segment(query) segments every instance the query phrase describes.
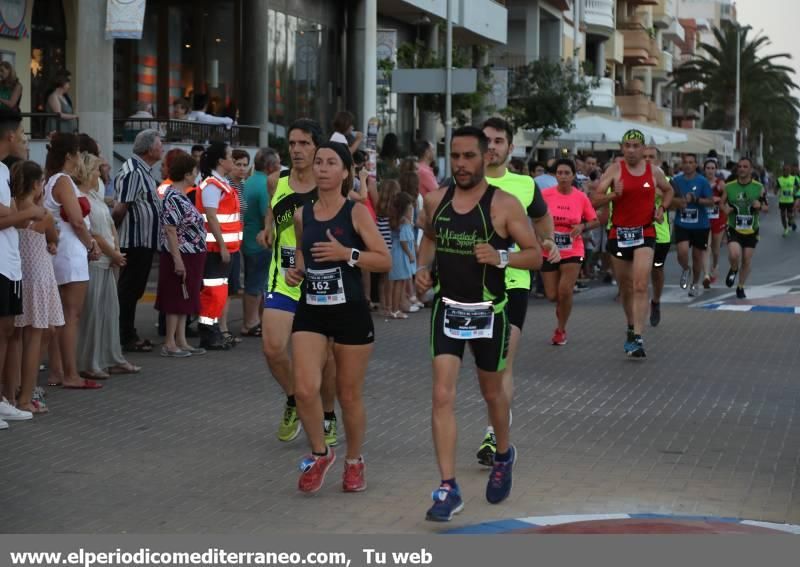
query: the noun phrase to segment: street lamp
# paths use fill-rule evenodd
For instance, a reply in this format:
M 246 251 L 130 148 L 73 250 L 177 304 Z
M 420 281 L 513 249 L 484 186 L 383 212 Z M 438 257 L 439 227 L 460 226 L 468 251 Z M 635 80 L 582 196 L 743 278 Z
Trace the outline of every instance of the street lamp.
M 735 139 L 735 152 L 738 153 L 739 147 L 740 114 L 741 100 L 741 32 L 751 29 L 750 25 L 742 27 L 737 21 L 732 24 L 735 27 L 737 36 L 736 41 L 737 46 L 736 53 L 736 83 L 735 106 L 735 121 L 734 125 Z

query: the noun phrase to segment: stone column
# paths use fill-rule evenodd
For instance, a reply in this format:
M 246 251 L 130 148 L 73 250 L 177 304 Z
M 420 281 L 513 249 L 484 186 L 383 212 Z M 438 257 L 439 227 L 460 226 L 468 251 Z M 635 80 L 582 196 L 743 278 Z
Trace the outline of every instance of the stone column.
M 437 112 L 424 111 L 420 113 L 420 122 L 419 126 L 420 132 L 420 137 L 429 141 L 434 145 L 434 153 L 438 155 L 438 144 L 437 129 L 440 117 Z M 439 31 L 437 25 L 431 25 L 428 30 L 427 47 L 434 53 L 439 54 Z
M 606 60 L 606 44 L 608 40 L 605 40 L 598 42 L 596 51 L 595 70 L 595 76 L 601 78 L 605 78 Z
M 540 17 L 538 0 L 530 1 L 526 6 L 525 37 L 525 63 L 527 64 L 540 59 Z
M 242 49 L 244 61 L 241 94 L 241 107 L 240 122 L 245 125 L 260 126 L 259 144 L 262 148 L 268 145 L 269 125 L 269 85 L 268 62 L 269 47 L 268 20 L 268 0 L 248 0 L 242 3 Z
M 76 66 L 72 84 L 75 89 L 75 101 L 81 132 L 87 133 L 98 142 L 105 157 L 111 162 L 113 153 L 113 111 L 114 107 L 113 78 L 113 40 L 105 40 L 106 8 L 107 0 L 83 0 L 75 3 L 77 8 L 76 19 Z

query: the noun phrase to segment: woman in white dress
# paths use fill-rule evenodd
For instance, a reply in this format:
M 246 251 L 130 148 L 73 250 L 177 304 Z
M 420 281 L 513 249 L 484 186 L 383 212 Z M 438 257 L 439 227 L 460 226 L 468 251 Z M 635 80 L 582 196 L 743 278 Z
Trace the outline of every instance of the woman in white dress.
M 50 139 L 46 161 L 46 174 L 48 178 L 45 187 L 44 206 L 55 218 L 60 237 L 57 252 L 53 260 L 54 270 L 64 311 L 65 325 L 58 328 L 56 334 L 60 355 L 50 359 L 51 373 L 50 383 L 54 385 L 60 384 L 67 389 L 97 389 L 103 386 L 91 380 L 85 380 L 79 375 L 76 358 L 79 323 L 88 287 L 89 274 L 88 261 L 99 258 L 100 250 L 89 230 L 88 212 L 90 208 L 88 199 L 82 195 L 70 176 L 80 160 L 78 136 L 67 133 L 54 133 Z

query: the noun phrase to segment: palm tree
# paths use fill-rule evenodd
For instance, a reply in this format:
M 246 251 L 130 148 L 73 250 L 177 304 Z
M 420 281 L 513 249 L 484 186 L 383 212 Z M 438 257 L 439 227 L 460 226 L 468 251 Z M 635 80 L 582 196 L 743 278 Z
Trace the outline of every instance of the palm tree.
M 741 101 L 740 120 L 741 128 L 749 131 L 748 145 L 751 149 L 756 145 L 758 135 L 764 133 L 766 147 L 780 148 L 795 161 L 797 154 L 796 126 L 800 115 L 800 104 L 792 91 L 799 88 L 792 78 L 794 70 L 781 62 L 791 59 L 791 55 L 784 53 L 760 57 L 759 51 L 770 43 L 769 37 L 761 34 L 748 39 L 749 28 L 739 30 L 730 24 L 713 30 L 718 46 L 704 43 L 699 46 L 698 54 L 675 69 L 672 76 L 672 84 L 682 89 L 682 101 L 686 108 L 706 108 L 703 128 L 733 130 L 735 122 L 736 67 L 737 61 L 737 33 L 741 33 Z

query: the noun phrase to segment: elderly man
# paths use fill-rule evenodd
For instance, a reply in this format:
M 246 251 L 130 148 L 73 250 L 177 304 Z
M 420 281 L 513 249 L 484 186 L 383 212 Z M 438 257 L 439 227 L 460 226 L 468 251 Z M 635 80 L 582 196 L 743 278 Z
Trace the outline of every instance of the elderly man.
M 127 263 L 120 271 L 118 290 L 120 309 L 120 339 L 124 349 L 129 352 L 148 352 L 152 350 L 152 344 L 138 336 L 135 326 L 136 307 L 146 288 L 154 253 L 158 246 L 160 202 L 157 193 L 157 184 L 151 170 L 162 158 L 162 142 L 158 131 L 148 129 L 141 132 L 135 138 L 132 157 L 124 163 L 115 180 L 116 203 L 112 214 L 118 229 L 121 252 L 126 255 Z

